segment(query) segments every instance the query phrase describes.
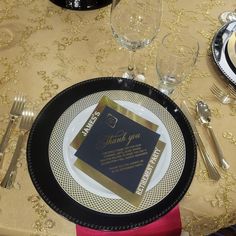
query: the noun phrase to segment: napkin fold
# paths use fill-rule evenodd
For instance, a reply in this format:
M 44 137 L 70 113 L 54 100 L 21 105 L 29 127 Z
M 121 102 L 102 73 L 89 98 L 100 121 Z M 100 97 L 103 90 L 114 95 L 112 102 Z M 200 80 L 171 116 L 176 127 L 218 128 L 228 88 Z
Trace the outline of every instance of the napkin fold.
M 181 230 L 182 228 L 180 214 L 179 207 L 178 205 L 165 215 L 159 219 L 147 225 L 141 227 L 128 230 L 120 231 L 106 231 L 96 230 L 81 226 L 80 225 L 76 225 L 76 235 L 79 236 L 180 236 L 181 234 Z

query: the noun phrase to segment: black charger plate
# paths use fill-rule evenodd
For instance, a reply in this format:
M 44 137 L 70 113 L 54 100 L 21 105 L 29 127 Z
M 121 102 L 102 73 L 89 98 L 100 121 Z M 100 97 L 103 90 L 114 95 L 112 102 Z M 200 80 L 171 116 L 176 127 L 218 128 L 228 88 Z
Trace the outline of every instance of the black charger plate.
M 50 1 L 59 6 L 65 8 L 72 10 L 92 10 L 104 7 L 110 4 L 111 2 L 111 0 L 75 0 L 50 0 Z
M 74 223 L 94 229 L 105 230 L 125 230 L 145 225 L 154 221 L 167 213 L 177 205 L 184 195 L 191 183 L 195 171 L 197 155 L 195 140 L 193 133 L 188 121 L 178 106 L 168 97 L 154 88 L 146 84 L 136 81 L 118 78 L 105 77 L 107 78 L 97 78 L 81 82 L 66 89 L 53 98 L 42 110 L 37 117 L 30 132 L 27 145 L 27 158 L 28 168 L 33 184 L 40 195 L 51 208 Z M 172 130 L 168 130 L 173 139 L 171 162 L 164 176 L 157 185 L 147 192 L 146 202 L 149 202 L 150 196 L 158 199 L 158 194 L 159 188 L 164 190 L 167 185 L 166 193 L 158 200 L 150 206 L 144 204 L 140 207 L 136 209 L 130 208 L 127 204 L 127 212 L 119 212 L 118 206 L 125 208 L 127 203 L 121 199 L 115 199 L 114 212 L 112 212 L 112 208 L 108 210 L 98 210 L 86 205 L 87 199 L 81 199 L 85 197 L 77 193 L 76 185 L 80 185 L 74 181 L 75 187 L 69 186 L 70 192 L 67 191 L 67 183 L 64 188 L 62 181 L 64 177 L 63 175 L 56 176 L 61 170 L 57 165 L 57 161 L 64 163 L 63 157 L 54 152 L 52 143 L 52 139 L 56 139 L 55 130 L 56 126 L 60 133 L 60 125 L 58 129 L 58 122 L 62 117 L 66 122 L 67 114 L 78 101 L 90 101 L 90 105 L 99 101 L 89 98 L 95 94 L 101 96 L 106 93 L 110 94 L 113 100 L 118 93 L 118 99 L 127 100 L 123 94 L 128 94 L 128 97 L 136 97 L 139 104 L 149 107 L 149 104 L 153 104 L 153 109 L 158 108 L 159 114 L 154 115 L 162 117 L 164 113 L 164 121 L 167 118 L 166 126 L 172 127 L 177 130 L 177 136 L 172 135 Z M 178 141 L 183 139 L 183 149 L 178 157 Z M 91 194 L 89 201 L 93 202 L 93 195 L 95 203 L 97 198 L 102 199 L 95 194 Z M 112 199 L 101 198 L 105 201 L 113 202 Z M 173 182 L 168 191 L 168 186 L 172 178 Z M 175 161 L 177 170 L 175 175 Z M 77 200 L 73 194 L 77 194 Z M 150 192 L 154 191 L 154 195 Z

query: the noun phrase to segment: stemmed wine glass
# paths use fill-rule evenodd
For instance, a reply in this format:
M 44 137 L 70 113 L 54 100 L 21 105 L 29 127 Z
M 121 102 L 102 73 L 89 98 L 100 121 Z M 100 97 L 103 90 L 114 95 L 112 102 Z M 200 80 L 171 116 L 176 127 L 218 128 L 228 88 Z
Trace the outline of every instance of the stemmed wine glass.
M 143 48 L 148 45 L 153 41 L 157 34 L 160 28 L 161 17 L 162 13 L 162 0 L 113 0 L 112 2 L 110 18 L 110 22 L 113 36 L 117 40 L 120 45 L 129 50 L 130 54 L 128 68 L 120 68 L 115 74 L 121 77 L 131 79 L 137 79 L 140 77 L 135 73 L 136 69 L 134 61 L 134 52 L 138 49 Z

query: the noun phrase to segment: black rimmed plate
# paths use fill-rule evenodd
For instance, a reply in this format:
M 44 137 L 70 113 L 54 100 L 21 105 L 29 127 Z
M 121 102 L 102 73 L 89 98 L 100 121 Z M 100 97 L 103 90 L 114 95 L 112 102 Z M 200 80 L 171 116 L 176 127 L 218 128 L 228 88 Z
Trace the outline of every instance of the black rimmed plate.
M 228 44 L 231 37 L 234 32 L 236 32 L 236 21 L 233 21 L 228 23 L 223 26 L 218 30 L 213 38 L 212 43 L 212 51 L 214 60 L 216 64 L 220 70 L 225 76 L 226 82 L 231 84 L 236 87 L 236 69 L 233 63 L 232 62 L 232 52 L 227 50 L 229 50 L 229 46 Z
M 145 225 L 161 217 L 175 207 L 185 194 L 192 180 L 195 170 L 197 154 L 194 136 L 191 127 L 179 107 L 169 98 L 149 85 L 136 81 L 118 78 L 107 77 L 88 80 L 74 85 L 66 89 L 53 98 L 42 110 L 35 120 L 30 133 L 27 146 L 27 159 L 29 172 L 33 183 L 38 192 L 48 205 L 58 213 L 75 223 L 95 229 L 110 230 L 124 230 Z M 157 131 L 161 136 L 162 141 L 166 143 L 165 149 L 157 166 L 140 206 L 136 208 L 116 195 L 73 166 L 75 160 L 74 149 L 69 145 L 94 109 L 100 98 L 105 95 L 130 110 L 160 126 Z
M 65 8 L 72 10 L 92 10 L 101 8 L 106 6 L 110 4 L 111 2 L 111 0 L 75 0 L 50 0 L 50 1 L 59 6 Z

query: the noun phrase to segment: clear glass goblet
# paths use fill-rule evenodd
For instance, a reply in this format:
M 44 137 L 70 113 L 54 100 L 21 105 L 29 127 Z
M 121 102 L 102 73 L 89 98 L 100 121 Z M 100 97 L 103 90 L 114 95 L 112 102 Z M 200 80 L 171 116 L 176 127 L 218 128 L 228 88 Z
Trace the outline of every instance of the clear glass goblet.
M 199 44 L 190 34 L 184 33 L 169 33 L 164 36 L 157 50 L 156 66 L 157 74 L 159 78 L 159 82 L 157 88 L 162 92 L 169 96 L 173 93 L 177 85 L 178 85 L 188 76 L 189 76 L 197 60 L 199 52 Z
M 111 8 L 110 21 L 112 32 L 114 37 L 118 42 L 121 46 L 129 50 L 130 54 L 129 61 L 129 65 L 125 68 L 120 68 L 115 72 L 115 76 L 132 79 L 138 79 L 141 77 L 136 72 L 136 68 L 134 60 L 134 53 L 137 49 L 144 48 L 152 42 L 156 36 L 160 28 L 161 17 L 162 13 L 162 0 L 113 0 Z M 144 75 L 141 75 L 142 80 L 145 80 Z

